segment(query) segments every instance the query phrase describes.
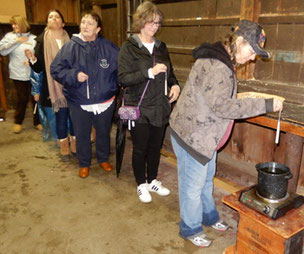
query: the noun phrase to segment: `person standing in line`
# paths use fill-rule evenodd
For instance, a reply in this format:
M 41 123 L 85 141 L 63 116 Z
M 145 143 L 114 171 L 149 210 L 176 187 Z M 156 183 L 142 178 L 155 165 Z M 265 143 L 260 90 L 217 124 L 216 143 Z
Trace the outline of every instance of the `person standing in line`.
M 67 99 L 71 114 L 72 121 L 75 129 L 77 144 L 77 155 L 80 167 L 79 172 L 79 176 L 83 178 L 88 177 L 90 169 L 92 153 L 91 146 L 91 136 L 92 126 L 94 126 L 96 133 L 96 152 L 97 160 L 101 168 L 107 171 L 111 171 L 113 166 L 109 163 L 110 147 L 110 131 L 115 105 L 115 97 L 119 87 L 118 84 L 117 61 L 119 49 L 116 45 L 105 38 L 100 34 L 101 30 L 101 20 L 97 13 L 90 11 L 82 15 L 79 34 L 74 34 L 71 39 L 60 51 L 54 60 L 51 66 L 51 73 L 54 79 L 61 83 L 64 87 L 64 93 Z
M 257 55 L 268 59 L 270 55 L 263 48 L 266 37 L 265 32 L 259 24 L 247 20 L 243 20 L 238 23 L 233 32 L 222 42 L 217 42 L 213 44 L 205 43 L 194 49 L 193 54 L 196 61 L 191 70 L 187 81 L 170 119 L 171 135 L 172 144 L 177 157 L 178 171 L 178 179 L 180 210 L 181 221 L 179 225 L 181 237 L 200 247 L 208 247 L 212 242 L 204 233 L 202 226 L 210 226 L 219 231 L 227 231 L 228 224 L 221 220 L 217 211 L 213 195 L 213 178 L 215 174 L 217 151 L 228 141 L 235 119 L 242 119 L 276 111 L 282 110 L 283 102 L 276 98 L 271 99 L 255 98 L 237 99 L 237 85 L 235 73 L 236 66 L 244 64 L 249 61 L 254 61 Z
M 12 25 L 13 31 L 6 34 L 0 42 L 0 54 L 3 56 L 9 55 L 9 76 L 13 81 L 16 89 L 17 99 L 17 103 L 15 113 L 15 118 L 13 128 L 13 132 L 17 134 L 22 131 L 22 124 L 24 120 L 27 106 L 30 97 L 31 98 L 34 110 L 35 102 L 32 96 L 30 96 L 31 86 L 30 79 L 30 68 L 26 57 L 24 51 L 26 50 L 33 51 L 36 44 L 35 40 L 36 36 L 30 33 L 30 26 L 27 21 L 25 17 L 19 15 L 11 16 L 10 23 Z M 42 130 L 42 126 L 41 126 L 38 113 L 36 112 L 33 116 L 33 123 L 36 129 Z
M 70 152 L 76 155 L 76 139 L 74 133 L 73 126 L 70 118 L 70 114 L 66 99 L 64 96 L 62 89 L 62 85 L 53 79 L 50 73 L 50 65 L 60 49 L 65 43 L 69 41 L 69 35 L 64 29 L 65 25 L 63 15 L 57 10 L 53 9 L 48 12 L 47 19 L 47 25 L 43 33 L 36 38 L 37 42 L 34 53 L 30 51 L 26 51 L 26 55 L 30 61 L 31 68 L 37 73 L 43 72 L 45 75 L 43 80 L 42 95 L 36 94 L 34 97 L 35 100 L 40 102 L 43 107 L 52 107 L 56 118 L 56 130 L 59 142 L 61 159 L 66 162 L 70 160 Z M 68 138 L 68 134 L 70 134 L 70 141 Z
M 180 88 L 174 74 L 166 44 L 158 40 L 154 36 L 160 28 L 163 16 L 160 10 L 148 0 L 139 5 L 133 17 L 133 32 L 135 32 L 122 46 L 119 56 L 119 79 L 122 86 L 126 88 L 125 97 L 125 105 L 137 105 L 146 86 L 147 82 L 150 82 L 148 86 L 140 107 L 140 118 L 136 121 L 135 126 L 131 128 L 131 136 L 133 145 L 132 164 L 135 178 L 137 185 L 137 193 L 140 201 L 147 204 L 153 200 L 149 192 L 155 192 L 162 196 L 166 196 L 170 194 L 170 190 L 162 185 L 157 179 L 160 156 L 160 151 L 165 131 L 171 110 L 171 103 L 175 101 L 179 96 Z

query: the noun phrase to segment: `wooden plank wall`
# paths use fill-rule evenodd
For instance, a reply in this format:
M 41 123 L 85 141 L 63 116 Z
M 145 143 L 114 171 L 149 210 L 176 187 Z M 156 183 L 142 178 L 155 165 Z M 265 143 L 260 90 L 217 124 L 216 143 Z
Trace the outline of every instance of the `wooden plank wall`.
M 240 82 L 240 91 L 251 90 L 272 93 L 286 97 L 288 101 L 304 105 L 304 85 L 303 58 L 304 38 L 303 34 L 304 28 L 304 1 L 300 0 L 270 0 L 268 1 L 260 1 L 260 14 L 257 21 L 261 23 L 267 34 L 266 48 L 272 53 L 272 57 L 270 61 L 257 61 L 255 65 L 254 77 L 249 85 L 245 82 Z M 231 25 L 235 24 L 240 18 L 242 13 L 246 7 L 242 7 L 243 2 L 257 2 L 259 1 L 225 0 L 178 1 L 155 1 L 163 12 L 165 17 L 162 28 L 158 36 L 162 40 L 166 42 L 171 54 L 171 57 L 175 67 L 176 73 L 180 81 L 184 83 L 188 75 L 191 66 L 193 62 L 191 55 L 191 50 L 202 42 L 214 42 L 220 39 L 230 31 Z M 240 69 L 238 74 L 242 74 Z
M 29 0 L 27 1 L 26 2 L 26 7 L 27 17 L 29 21 L 30 22 L 36 24 L 45 24 L 46 20 L 46 16 L 49 10 L 54 9 L 58 9 L 62 14 L 64 18 L 66 23 L 75 24 L 79 24 L 79 16 L 80 8 L 79 4 L 77 0 L 43 0 L 45 1 L 37 0 Z
M 108 1 L 109 3 L 100 5 L 101 9 L 102 25 L 102 32 L 103 36 L 115 43 L 117 46 L 119 43 L 119 39 L 118 35 L 119 35 L 118 14 L 118 10 L 117 6 L 116 1 Z
M 204 42 L 214 42 L 221 39 L 224 36 L 230 31 L 232 25 L 238 21 L 240 13 L 240 6 L 241 0 L 204 0 L 200 1 L 165 1 L 166 3 L 158 3 L 162 1 L 155 1 L 163 13 L 165 18 L 161 29 L 158 35 L 158 38 L 166 43 L 169 50 L 171 59 L 174 66 L 176 75 L 179 81 L 182 85 L 185 83 L 191 67 L 194 62 L 191 54 L 193 48 Z
M 239 92 L 246 91 L 256 91 L 279 95 L 286 98 L 285 104 L 289 109 L 286 119 L 304 125 L 304 77 L 303 66 L 304 58 L 303 54 L 304 44 L 304 0 L 270 0 L 266 1 L 256 0 L 199 0 L 195 1 L 167 0 L 165 1 L 154 1 L 164 14 L 164 20 L 162 28 L 157 36 L 167 44 L 177 77 L 182 86 L 185 83 L 194 60 L 191 55 L 192 49 L 203 42 L 214 42 L 223 38 L 230 30 L 233 25 L 237 23 L 240 18 L 250 17 L 260 23 L 266 31 L 267 37 L 266 47 L 272 54 L 270 61 L 260 61 L 243 67 L 238 70 Z M 284 132 L 281 133 L 280 142 L 278 146 L 274 144 L 275 130 L 244 122 L 239 120 L 234 127 L 233 134 L 228 144 L 219 154 L 219 167 L 218 174 L 232 179 L 240 184 L 252 183 L 256 178 L 255 164 L 267 161 L 276 161 L 284 164 L 287 160 L 286 149 L 288 141 Z M 298 189 L 304 185 L 304 170 L 302 157 Z M 167 133 L 164 145 L 165 149 L 171 150 L 170 141 Z M 301 160 L 301 156 L 296 155 L 295 160 Z M 296 180 L 291 184 L 297 184 Z

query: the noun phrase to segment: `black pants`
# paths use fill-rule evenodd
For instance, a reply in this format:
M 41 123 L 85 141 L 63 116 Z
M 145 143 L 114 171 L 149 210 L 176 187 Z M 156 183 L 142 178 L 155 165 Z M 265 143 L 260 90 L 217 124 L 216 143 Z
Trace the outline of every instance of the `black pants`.
M 25 115 L 27 104 L 29 100 L 29 98 L 31 98 L 33 107 L 34 110 L 35 102 L 32 95 L 31 97 L 31 85 L 30 81 L 25 81 L 13 80 L 16 89 L 17 97 L 17 103 L 15 113 L 15 124 L 22 124 L 25 117 Z M 33 117 L 33 122 L 34 126 L 40 124 L 39 116 L 38 114 L 38 110 L 37 110 Z
M 88 112 L 82 109 L 81 106 L 68 102 L 68 104 L 75 134 L 76 136 L 76 141 L 77 157 L 79 161 L 79 167 L 90 167 L 91 163 L 92 151 L 91 146 L 92 146 L 90 137 L 93 125 L 96 130 L 96 155 L 98 163 L 108 162 L 110 151 L 110 132 L 113 114 L 115 107 L 115 102 L 113 102 L 109 108 L 105 111 L 100 114 L 96 115 L 92 112 Z
M 162 144 L 165 128 L 165 126 L 160 127 L 156 127 L 152 125 L 148 124 L 137 124 L 136 122 L 135 127 L 131 127 L 131 136 L 133 145 L 132 164 L 135 178 L 138 185 L 146 182 L 151 183 L 151 181 L 157 178 L 159 162 L 160 162 L 160 151 Z

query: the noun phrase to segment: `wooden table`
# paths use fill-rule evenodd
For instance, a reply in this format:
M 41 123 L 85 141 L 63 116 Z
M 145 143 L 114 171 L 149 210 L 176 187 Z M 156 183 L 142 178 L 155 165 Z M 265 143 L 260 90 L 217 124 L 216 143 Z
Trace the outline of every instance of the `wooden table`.
M 225 250 L 224 254 L 302 254 L 303 243 L 304 217 L 304 205 L 296 209 L 291 210 L 282 217 L 276 220 L 273 220 L 257 212 L 238 201 L 241 191 L 223 197 L 222 202 L 239 212 L 239 220 L 238 225 L 237 240 L 235 245 L 230 247 Z

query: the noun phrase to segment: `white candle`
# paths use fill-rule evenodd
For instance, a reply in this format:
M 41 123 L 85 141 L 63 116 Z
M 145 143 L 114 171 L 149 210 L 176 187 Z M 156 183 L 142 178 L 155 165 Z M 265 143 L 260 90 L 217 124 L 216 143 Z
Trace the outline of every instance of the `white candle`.
M 165 96 L 167 96 L 167 72 L 165 72 Z

